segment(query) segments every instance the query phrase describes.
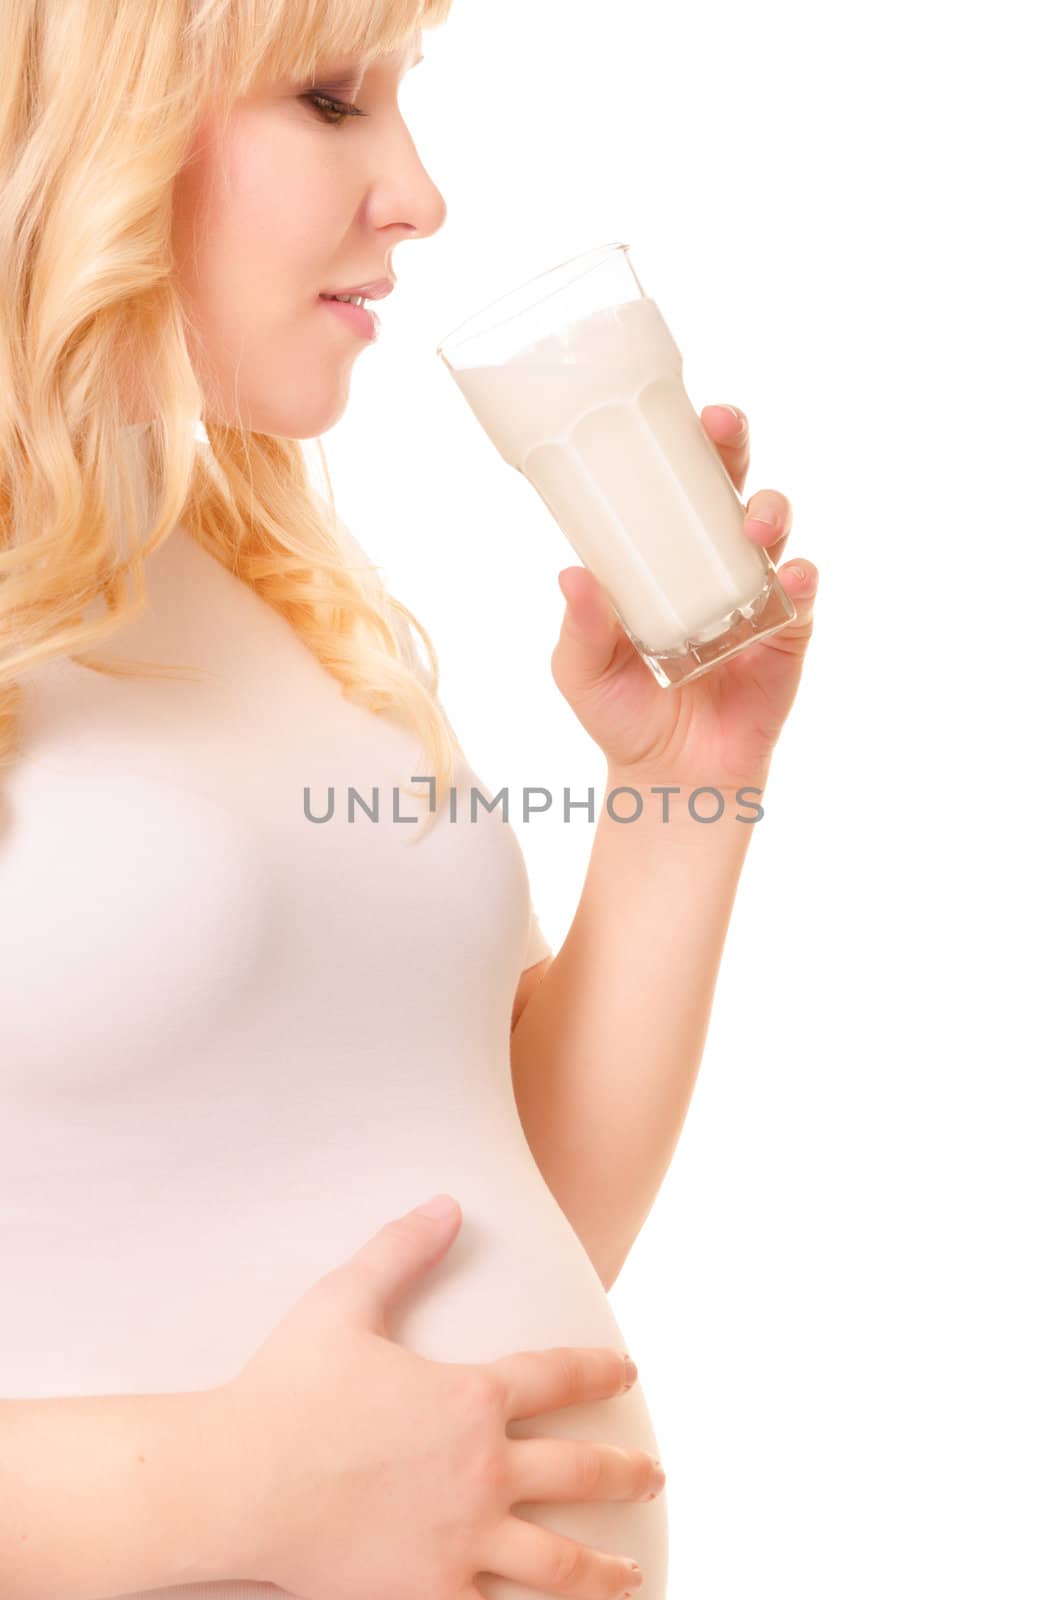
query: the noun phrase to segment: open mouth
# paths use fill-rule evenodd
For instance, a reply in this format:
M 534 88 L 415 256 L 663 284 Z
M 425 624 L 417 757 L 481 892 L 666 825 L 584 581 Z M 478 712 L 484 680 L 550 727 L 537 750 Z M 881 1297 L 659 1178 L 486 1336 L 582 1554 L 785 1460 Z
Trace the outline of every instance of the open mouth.
M 329 307 L 333 314 L 344 321 L 362 337 L 374 342 L 378 335 L 379 327 L 377 315 L 367 307 L 363 296 L 346 296 L 321 294 L 318 298 Z

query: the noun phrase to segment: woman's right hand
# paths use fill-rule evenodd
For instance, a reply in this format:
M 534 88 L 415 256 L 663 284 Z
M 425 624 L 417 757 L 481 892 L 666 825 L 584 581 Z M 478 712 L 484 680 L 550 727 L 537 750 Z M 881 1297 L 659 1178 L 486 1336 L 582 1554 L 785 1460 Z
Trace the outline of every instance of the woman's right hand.
M 508 1437 L 507 1422 L 564 1406 L 615 1397 L 632 1383 L 621 1353 L 607 1348 L 561 1347 L 517 1353 L 479 1364 L 440 1362 L 421 1357 L 388 1339 L 385 1318 L 391 1304 L 448 1251 L 463 1221 L 458 1205 L 449 1199 L 449 1216 L 432 1216 L 418 1209 L 385 1224 L 358 1252 L 313 1284 L 268 1336 L 235 1378 L 213 1390 L 247 1483 L 248 1514 L 230 1576 L 270 1583 L 312 1600 L 483 1600 L 474 1575 L 487 1571 L 543 1592 L 589 1600 L 617 1600 L 640 1582 L 629 1562 L 512 1515 L 511 1506 L 522 1501 L 635 1500 L 648 1498 L 660 1487 L 649 1455 L 583 1440 Z

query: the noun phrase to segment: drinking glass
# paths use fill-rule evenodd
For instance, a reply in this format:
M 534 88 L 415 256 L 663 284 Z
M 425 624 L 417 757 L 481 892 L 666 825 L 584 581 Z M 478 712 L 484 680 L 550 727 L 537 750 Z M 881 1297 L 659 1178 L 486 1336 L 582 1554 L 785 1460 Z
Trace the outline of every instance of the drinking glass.
M 745 508 L 684 387 L 682 355 L 654 300 L 646 296 L 630 261 L 628 244 L 615 242 L 585 252 L 524 283 L 458 326 L 437 349 L 477 419 L 504 459 L 529 479 L 575 552 L 597 580 L 637 652 L 662 687 L 682 686 L 747 646 L 785 627 L 797 615 L 766 552 L 744 531 Z

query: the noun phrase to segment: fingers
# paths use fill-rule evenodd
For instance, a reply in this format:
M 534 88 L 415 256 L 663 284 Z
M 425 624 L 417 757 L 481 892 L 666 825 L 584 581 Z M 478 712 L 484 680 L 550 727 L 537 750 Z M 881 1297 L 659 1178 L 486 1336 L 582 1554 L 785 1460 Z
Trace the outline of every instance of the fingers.
M 630 1371 L 626 1371 L 624 1353 L 612 1349 L 585 1347 L 557 1347 L 548 1349 L 517 1352 L 484 1364 L 500 1382 L 507 1419 L 514 1420 L 592 1400 L 611 1398 L 626 1391 L 637 1378 L 635 1363 L 629 1362 Z
M 629 1558 L 607 1554 L 516 1516 L 503 1519 L 486 1551 L 487 1571 L 495 1571 L 534 1590 L 586 1600 L 614 1600 L 639 1586 L 644 1581 L 639 1566 Z
M 661 1465 L 648 1454 L 592 1440 L 569 1440 L 549 1437 L 510 1441 L 511 1472 L 510 1483 L 514 1503 L 546 1501 L 646 1501 L 656 1498 L 666 1482 Z
M 745 530 L 750 538 L 767 549 L 772 563 L 776 566 L 791 531 L 793 520 L 793 510 L 790 500 L 778 491 L 766 489 L 755 493 L 748 500 L 745 521 Z
M 750 447 L 749 420 L 739 408 L 726 404 L 706 406 L 700 416 L 704 427 L 719 453 L 737 492 L 742 494 L 749 465 Z M 766 548 L 775 567 L 792 527 L 793 512 L 790 500 L 778 491 L 768 489 L 755 492 L 747 502 L 745 527 L 749 537 Z
M 776 649 L 786 654 L 798 653 L 813 633 L 813 610 L 818 584 L 818 570 L 812 562 L 800 557 L 797 562 L 790 563 L 778 570 L 778 578 L 795 606 L 796 616 L 792 622 L 763 642 L 764 646 Z
M 738 493 L 742 493 L 749 465 L 750 451 L 749 423 L 745 414 L 738 408 L 723 404 L 705 407 L 700 416 L 705 430 L 715 446 Z

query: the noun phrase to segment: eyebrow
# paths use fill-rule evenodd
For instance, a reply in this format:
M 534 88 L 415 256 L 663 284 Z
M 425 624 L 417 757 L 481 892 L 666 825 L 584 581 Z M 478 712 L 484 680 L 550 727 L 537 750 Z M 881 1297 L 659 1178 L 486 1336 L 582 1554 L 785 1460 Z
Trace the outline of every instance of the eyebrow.
M 403 72 L 407 72 L 425 60 L 425 56 L 422 51 L 418 56 L 403 69 Z
M 405 70 L 406 73 L 414 67 L 417 66 L 425 60 L 425 55 L 422 51 L 416 58 Z M 364 77 L 364 69 L 361 65 L 357 65 L 355 72 L 359 79 Z M 321 69 L 323 77 L 329 77 L 332 75 L 330 72 Z M 335 73 L 341 73 L 342 68 L 336 65 Z M 318 79 L 314 78 L 314 84 Z

